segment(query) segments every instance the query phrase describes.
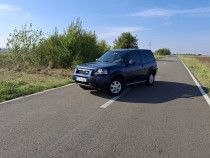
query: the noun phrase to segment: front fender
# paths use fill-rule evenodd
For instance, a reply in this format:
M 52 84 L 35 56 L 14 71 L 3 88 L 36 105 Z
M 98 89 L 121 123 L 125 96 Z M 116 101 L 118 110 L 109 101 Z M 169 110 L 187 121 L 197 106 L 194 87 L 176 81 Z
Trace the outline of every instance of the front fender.
M 151 71 L 155 71 L 155 76 L 158 70 L 158 67 L 156 66 L 151 66 L 148 70 L 147 76 Z
M 115 77 L 118 76 L 122 76 L 125 80 L 125 76 L 123 72 L 121 71 L 117 71 L 113 72 L 110 76 L 109 82 L 110 81 Z

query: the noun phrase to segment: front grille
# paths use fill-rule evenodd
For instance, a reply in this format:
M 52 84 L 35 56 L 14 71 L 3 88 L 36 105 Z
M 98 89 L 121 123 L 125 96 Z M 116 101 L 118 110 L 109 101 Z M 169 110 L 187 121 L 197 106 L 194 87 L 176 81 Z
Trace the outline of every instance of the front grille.
M 77 72 L 75 73 L 82 74 L 88 75 L 89 73 L 89 71 L 81 70 L 77 70 Z

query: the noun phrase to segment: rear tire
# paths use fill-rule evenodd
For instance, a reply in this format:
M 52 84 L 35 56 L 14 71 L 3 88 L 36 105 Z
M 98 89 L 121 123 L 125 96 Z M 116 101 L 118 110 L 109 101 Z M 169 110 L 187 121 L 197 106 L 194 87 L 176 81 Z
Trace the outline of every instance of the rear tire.
M 119 78 L 115 78 L 112 80 L 111 81 L 108 86 L 107 89 L 108 94 L 114 96 L 120 95 L 123 91 L 125 85 L 123 81 L 124 80 L 122 80 Z
M 147 86 L 150 86 L 154 84 L 155 77 L 154 73 L 150 72 L 147 78 L 146 83 Z

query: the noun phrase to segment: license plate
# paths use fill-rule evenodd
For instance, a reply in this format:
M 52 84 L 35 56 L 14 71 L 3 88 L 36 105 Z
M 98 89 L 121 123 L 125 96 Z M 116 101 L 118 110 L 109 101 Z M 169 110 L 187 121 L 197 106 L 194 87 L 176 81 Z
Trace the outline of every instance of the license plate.
M 78 81 L 85 82 L 88 80 L 86 78 L 80 77 L 76 77 L 77 82 Z

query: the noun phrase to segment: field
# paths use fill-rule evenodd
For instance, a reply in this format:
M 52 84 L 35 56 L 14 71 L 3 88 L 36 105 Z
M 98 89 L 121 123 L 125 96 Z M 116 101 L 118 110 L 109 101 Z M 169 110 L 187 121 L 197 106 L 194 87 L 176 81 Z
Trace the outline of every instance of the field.
M 12 62 L 9 61 L 7 54 L 1 52 L 0 57 L 0 102 L 15 98 L 21 96 L 30 94 L 48 89 L 68 84 L 73 82 L 71 78 L 72 70 L 70 69 L 51 69 L 45 68 L 41 69 L 37 68 L 30 68 L 22 70 L 21 70 L 14 66 Z
M 210 66 L 210 57 L 206 56 L 198 56 L 196 57 L 191 57 L 193 58 L 200 62 L 201 63 L 206 64 Z
M 199 81 L 203 87 L 205 91 L 209 94 L 210 94 L 210 57 L 206 56 L 196 56 L 182 55 L 178 55 L 183 61 L 190 70 Z

